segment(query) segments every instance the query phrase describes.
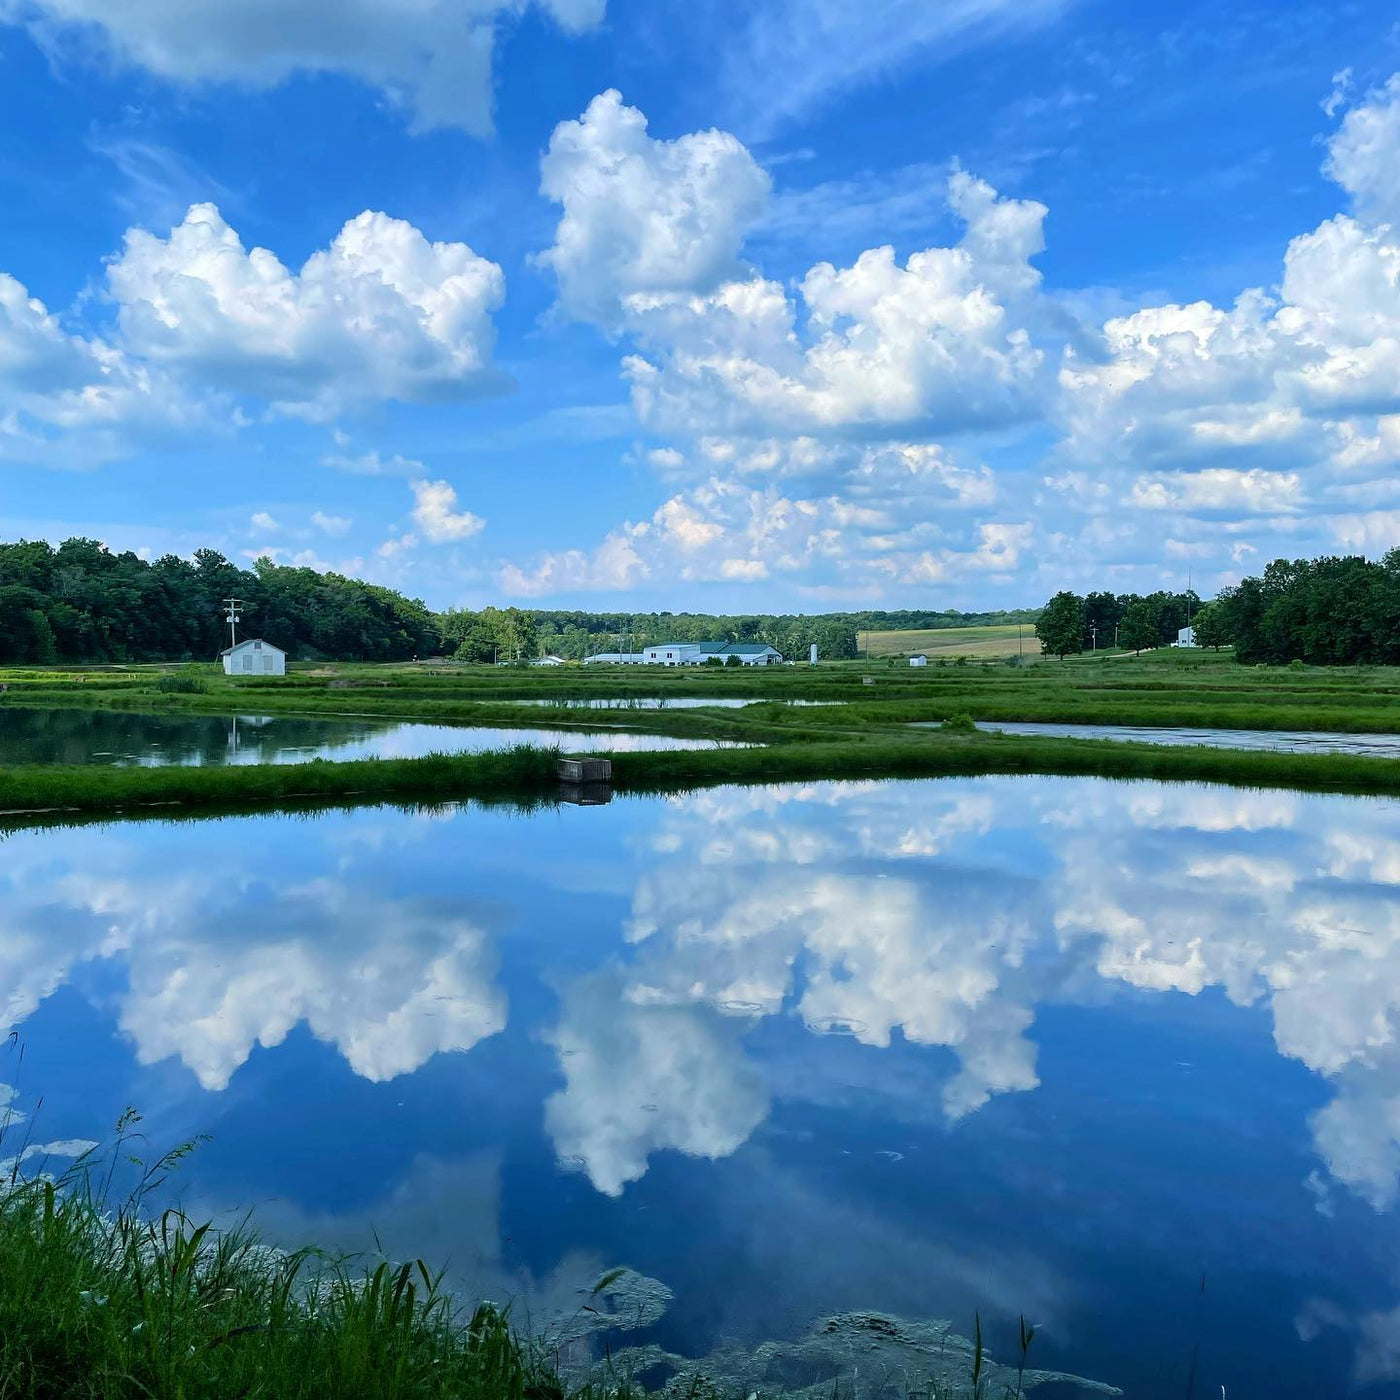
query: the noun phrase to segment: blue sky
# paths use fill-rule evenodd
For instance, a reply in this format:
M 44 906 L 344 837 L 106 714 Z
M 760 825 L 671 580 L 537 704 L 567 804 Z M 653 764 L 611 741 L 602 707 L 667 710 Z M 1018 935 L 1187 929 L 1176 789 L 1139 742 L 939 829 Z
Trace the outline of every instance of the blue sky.
M 243 561 L 265 552 L 398 585 L 434 604 L 821 610 L 851 605 L 970 608 L 1037 603 L 1058 587 L 1220 586 L 1279 554 L 1386 551 L 1400 533 L 1400 29 L 1388 4 L 1130 5 L 1091 0 L 892 0 L 868 8 L 827 0 L 206 0 L 0 0 L 0 535 L 89 536 L 156 555 L 210 544 Z

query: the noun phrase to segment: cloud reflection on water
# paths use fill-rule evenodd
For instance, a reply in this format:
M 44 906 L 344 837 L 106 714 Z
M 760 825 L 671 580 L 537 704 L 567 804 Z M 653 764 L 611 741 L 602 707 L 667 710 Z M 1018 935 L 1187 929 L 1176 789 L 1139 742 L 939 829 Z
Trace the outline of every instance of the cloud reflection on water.
M 1118 992 L 1197 996 L 1209 988 L 1268 1016 L 1277 1050 L 1328 1080 L 1333 1095 L 1309 1122 L 1316 1150 L 1332 1179 L 1382 1211 L 1400 1195 L 1400 855 L 1391 803 L 1193 786 L 1036 778 L 719 790 L 577 817 L 606 844 L 615 819 L 633 830 L 612 844 L 632 896 L 584 960 L 558 979 L 561 1010 L 542 1036 L 556 1051 L 560 1084 L 544 1108 L 555 1149 L 610 1195 L 639 1179 L 661 1149 L 716 1159 L 734 1153 L 768 1116 L 773 1087 L 746 1041 L 766 1019 L 843 1032 L 871 1049 L 902 1041 L 951 1052 L 951 1069 L 933 1076 L 935 1102 L 953 1124 L 999 1095 L 1033 1091 L 1040 1082 L 1035 1022 L 1043 1007 L 1092 1005 Z M 0 1015 L 19 1027 L 85 963 L 110 962 L 125 972 L 115 1019 L 143 1065 L 176 1057 L 206 1090 L 222 1090 L 256 1046 L 273 1047 L 301 1024 L 371 1082 L 412 1072 L 440 1051 L 467 1050 L 507 1026 L 506 993 L 497 985 L 500 948 L 469 902 L 489 888 L 524 928 L 536 919 L 535 897 L 503 876 L 494 823 L 517 819 L 465 809 L 419 817 L 375 811 L 293 827 L 285 819 L 12 836 L 0 882 Z M 528 825 L 530 877 L 564 891 L 576 874 L 566 830 L 541 817 Z M 400 861 L 433 874 L 416 885 L 398 879 Z M 593 919 L 612 896 L 584 896 Z

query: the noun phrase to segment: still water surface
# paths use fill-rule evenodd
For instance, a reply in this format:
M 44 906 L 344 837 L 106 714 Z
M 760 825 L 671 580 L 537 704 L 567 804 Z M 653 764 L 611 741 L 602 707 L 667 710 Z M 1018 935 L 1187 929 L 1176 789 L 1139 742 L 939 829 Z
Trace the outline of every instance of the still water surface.
M 24 1109 L 42 1092 L 37 1141 L 96 1138 L 128 1103 L 142 1108 L 154 1143 L 211 1134 L 183 1174 L 191 1211 L 255 1206 L 280 1241 L 360 1249 L 377 1233 L 390 1255 L 450 1261 L 455 1279 L 494 1298 L 525 1297 L 536 1319 L 575 1310 L 602 1269 L 627 1263 L 675 1295 L 647 1338 L 690 1354 L 797 1334 L 823 1314 L 865 1308 L 984 1327 L 996 1355 L 1011 1352 L 1018 1313 L 1039 1324 L 1038 1361 L 1118 1384 L 1131 1396 L 1180 1400 L 1197 1346 L 1196 1396 L 1308 1397 L 1400 1394 L 1400 827 L 1394 802 L 1192 786 L 1021 777 L 745 789 L 518 814 L 464 807 L 122 825 L 8 835 L 0 868 L 0 1027 L 18 1030 L 25 1054 L 0 1059 Z
M 1337 753 L 1400 758 L 1400 733 L 1354 733 L 1315 731 L 1242 730 L 1209 728 L 1128 726 L 1071 723 L 980 721 L 977 728 L 1016 735 L 1115 740 L 1173 746 L 1195 746 L 1297 753 Z
M 120 712 L 0 707 L 0 765 L 34 763 L 159 767 L 170 766 L 293 764 L 320 758 L 341 761 L 369 758 L 413 758 L 435 753 L 467 753 L 527 743 L 576 751 L 628 752 L 735 747 L 727 742 L 654 735 L 586 732 L 561 729 L 450 726 L 353 717 L 160 715 Z

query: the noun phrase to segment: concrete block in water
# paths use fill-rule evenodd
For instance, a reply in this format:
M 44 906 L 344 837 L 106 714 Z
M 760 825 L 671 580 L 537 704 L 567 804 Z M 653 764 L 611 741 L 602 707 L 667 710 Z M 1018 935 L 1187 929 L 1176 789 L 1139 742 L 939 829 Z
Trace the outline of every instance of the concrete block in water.
M 560 759 L 558 766 L 558 777 L 563 783 L 609 783 L 612 777 L 612 764 L 610 760 L 597 758 L 583 758 L 581 759 Z

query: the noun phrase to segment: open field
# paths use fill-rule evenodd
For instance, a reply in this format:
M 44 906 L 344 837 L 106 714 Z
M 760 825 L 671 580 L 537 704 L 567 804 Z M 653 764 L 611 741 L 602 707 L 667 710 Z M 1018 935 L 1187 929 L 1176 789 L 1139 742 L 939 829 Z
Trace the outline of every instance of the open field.
M 957 628 L 899 631 L 871 631 L 858 633 L 858 645 L 871 658 L 908 655 L 921 652 L 931 657 L 941 654 L 949 656 L 962 655 L 979 658 L 999 658 L 1024 654 L 1033 658 L 1040 653 L 1032 622 L 1019 625 L 992 625 Z

